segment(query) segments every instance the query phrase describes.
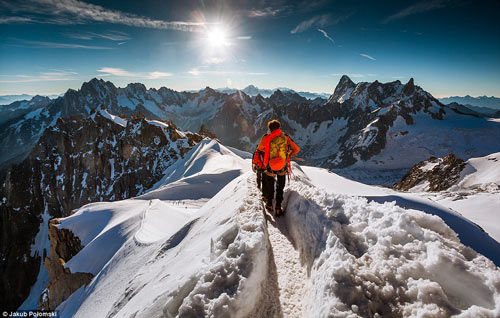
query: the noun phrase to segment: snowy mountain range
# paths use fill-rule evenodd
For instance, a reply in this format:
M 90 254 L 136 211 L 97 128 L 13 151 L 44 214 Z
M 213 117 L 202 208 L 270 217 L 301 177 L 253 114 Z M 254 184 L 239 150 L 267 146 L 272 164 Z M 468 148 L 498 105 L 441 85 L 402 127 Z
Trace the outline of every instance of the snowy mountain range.
M 453 152 L 465 159 L 487 155 L 500 149 L 500 140 L 494 136 L 500 135 L 500 123 L 484 118 L 477 118 L 442 104 L 423 89 L 415 85 L 412 78 L 406 85 L 396 81 L 388 83 L 368 82 L 354 83 L 344 75 L 328 100 L 318 98 L 311 100 L 292 92 L 277 90 L 268 98 L 261 95 L 250 96 L 242 91 L 231 93 L 221 93 L 208 87 L 198 92 L 178 92 L 167 88 L 147 89 L 143 84 L 130 84 L 124 88 L 117 88 L 110 82 L 95 79 L 83 84 L 79 91 L 69 90 L 64 96 L 52 101 L 46 106 L 15 118 L 0 126 L 0 166 L 21 161 L 28 153 L 46 128 L 54 124 L 57 118 L 80 114 L 88 117 L 92 109 L 104 106 L 109 113 L 127 118 L 135 114 L 141 114 L 148 118 L 172 121 L 181 130 L 198 131 L 202 125 L 217 135 L 220 141 L 227 145 L 251 152 L 266 130 L 266 122 L 274 117 L 280 119 L 286 132 L 302 146 L 302 154 L 308 164 L 336 169 L 345 168 L 381 170 L 394 169 L 408 169 L 418 162 L 432 156 L 441 157 Z M 400 152 L 402 144 L 407 152 Z
M 55 99 L 61 95 L 54 94 L 41 96 L 40 95 L 20 94 L 18 95 L 0 95 L 0 110 L 2 107 L 2 105 L 8 105 L 17 101 L 27 101 L 32 99 L 36 97 L 46 97 L 51 99 Z
M 61 317 L 199 317 L 389 317 L 432 316 L 438 312 L 444 317 L 497 317 L 500 310 L 500 257 L 500 245 L 477 226 L 452 210 L 414 193 L 402 193 L 389 189 L 365 185 L 345 179 L 324 169 L 294 165 L 295 177 L 285 188 L 286 216 L 276 219 L 265 212 L 250 166 L 250 154 L 226 147 L 213 140 L 204 139 L 183 158 L 165 170 L 163 179 L 142 195 L 126 200 L 86 204 L 67 217 L 50 221 L 47 267 L 48 288 L 31 291 L 30 298 L 39 295 L 42 308 L 57 309 Z
M 500 110 L 500 98 L 492 96 L 491 97 L 485 96 L 474 97 L 467 95 L 462 97 L 460 96 L 454 96 L 441 98 L 439 99 L 442 103 L 447 104 L 455 102 L 462 105 L 480 107 L 488 108 L 498 110 Z
M 241 91 L 250 96 L 255 96 L 260 95 L 267 98 L 274 94 L 277 91 L 286 92 L 299 95 L 305 98 L 310 99 L 317 99 L 315 98 L 328 99 L 331 95 L 327 93 L 316 93 L 300 91 L 298 92 L 292 89 L 284 87 L 281 87 L 273 89 L 260 89 L 253 85 L 249 85 L 241 90 Z M 226 87 L 224 88 L 219 88 L 215 90 L 227 94 L 232 94 L 236 93 L 239 89 L 230 88 Z

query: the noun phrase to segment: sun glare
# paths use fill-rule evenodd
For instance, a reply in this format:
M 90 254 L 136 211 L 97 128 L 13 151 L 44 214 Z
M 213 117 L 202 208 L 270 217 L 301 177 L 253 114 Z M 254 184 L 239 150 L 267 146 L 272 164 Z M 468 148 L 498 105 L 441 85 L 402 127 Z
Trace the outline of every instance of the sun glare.
M 218 27 L 207 31 L 207 41 L 209 45 L 215 48 L 219 48 L 230 45 L 229 44 L 229 39 L 227 30 L 221 27 Z

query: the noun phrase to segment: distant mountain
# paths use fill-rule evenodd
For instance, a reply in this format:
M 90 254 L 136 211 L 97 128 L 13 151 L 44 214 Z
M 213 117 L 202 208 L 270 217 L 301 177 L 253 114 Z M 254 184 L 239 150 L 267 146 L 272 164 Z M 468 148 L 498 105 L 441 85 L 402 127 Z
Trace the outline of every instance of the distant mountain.
M 299 92 L 295 91 L 295 90 L 283 87 L 272 89 L 260 89 L 253 85 L 250 85 L 241 90 L 241 91 L 250 96 L 255 96 L 260 95 L 267 98 L 271 96 L 275 92 L 278 90 L 285 92 L 296 93 L 301 96 L 308 99 L 317 99 L 315 98 L 328 99 L 331 95 L 327 93 L 316 93 L 299 91 Z M 222 88 L 216 89 L 217 91 L 228 94 L 232 94 L 238 91 L 238 89 L 231 88 L 225 87 L 227 88 Z
M 7 105 L 17 101 L 26 100 L 30 100 L 36 96 L 40 96 L 38 95 L 21 94 L 19 95 L 0 95 L 0 105 Z M 55 99 L 61 95 L 51 94 L 53 95 L 42 95 L 51 99 Z
M 500 98 L 492 96 L 490 97 L 484 96 L 474 97 L 467 95 L 462 97 L 458 96 L 453 96 L 439 99 L 443 104 L 447 104 L 455 102 L 464 105 L 468 106 L 469 105 L 477 107 L 484 107 L 493 109 L 500 110 Z
M 467 104 L 467 105 L 463 106 L 466 107 L 472 111 L 473 111 L 479 114 L 490 117 L 499 118 L 500 110 L 492 108 L 475 106 Z

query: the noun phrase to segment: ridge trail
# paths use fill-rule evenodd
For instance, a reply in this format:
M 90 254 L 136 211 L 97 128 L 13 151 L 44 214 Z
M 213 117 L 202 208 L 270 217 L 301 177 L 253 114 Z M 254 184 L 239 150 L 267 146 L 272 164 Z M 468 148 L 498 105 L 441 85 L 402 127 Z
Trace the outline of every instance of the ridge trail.
M 279 295 L 283 317 L 288 318 L 299 318 L 303 317 L 303 301 L 307 295 L 307 276 L 305 268 L 301 265 L 300 260 L 299 252 L 295 249 L 293 241 L 288 232 L 285 216 L 274 219 L 270 216 L 266 214 L 268 221 L 268 230 L 269 238 L 273 252 L 278 275 Z

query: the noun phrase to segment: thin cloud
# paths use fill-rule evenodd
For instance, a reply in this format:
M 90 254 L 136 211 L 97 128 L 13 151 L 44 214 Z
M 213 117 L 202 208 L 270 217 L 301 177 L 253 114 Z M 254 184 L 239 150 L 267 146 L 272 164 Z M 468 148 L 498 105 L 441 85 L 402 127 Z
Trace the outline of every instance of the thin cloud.
M 32 19 L 28 17 L 0 17 L 0 24 L 20 23 L 27 23 L 32 22 Z
M 145 77 L 148 79 L 158 79 L 163 78 L 170 77 L 174 74 L 170 73 L 162 72 L 154 71 L 156 72 L 151 72 Z
M 367 58 L 374 61 L 377 60 L 375 58 L 369 55 L 365 54 L 360 54 L 360 56 Z
M 251 40 L 252 38 L 252 36 L 237 36 L 236 39 L 239 40 Z
M 78 49 L 101 50 L 105 50 L 114 49 L 110 47 L 96 46 L 85 45 L 70 43 L 62 43 L 52 42 L 38 41 L 34 41 L 15 39 L 16 40 L 21 43 L 22 43 L 22 46 L 33 48 L 47 48 L 70 49 Z
M 100 68 L 96 71 L 103 74 L 99 76 L 109 76 L 126 77 L 130 77 L 144 79 L 157 79 L 170 77 L 174 74 L 170 73 L 156 71 L 147 73 L 138 73 L 132 72 L 119 68 L 105 67 Z
M 136 73 L 132 73 L 120 68 L 103 67 L 96 71 L 103 73 L 116 76 L 123 77 L 135 77 Z
M 79 74 L 78 73 L 71 71 L 58 70 L 54 70 L 50 72 L 43 72 L 38 75 L 2 75 L 2 77 L 8 78 L 0 80 L 0 83 L 25 83 L 47 81 L 59 81 L 78 80 L 72 76 Z
M 335 41 L 329 36 L 327 32 L 322 29 L 318 29 L 320 28 L 316 29 L 323 34 L 323 36 L 332 42 L 335 43 Z
M 381 22 L 384 23 L 388 23 L 394 20 L 401 19 L 411 15 L 443 8 L 452 2 L 449 0 L 434 0 L 428 1 L 421 1 L 410 6 L 388 17 Z
M 251 10 L 248 12 L 248 16 L 254 18 L 265 17 L 274 16 L 283 11 L 287 8 L 286 7 L 278 8 L 267 7 L 262 9 L 257 9 Z
M 98 33 L 90 32 L 82 34 L 67 34 L 68 37 L 77 39 L 86 40 L 92 40 L 98 38 L 105 39 L 113 41 L 126 41 L 131 39 L 128 35 L 128 34 L 122 32 L 112 31 L 114 32 L 102 33 Z
M 18 16 L 20 16 L 20 12 L 31 14 L 44 15 L 35 18 L 30 15 L 30 21 L 23 22 L 38 23 L 69 24 L 84 24 L 94 22 L 99 22 L 125 25 L 139 27 L 161 29 L 168 29 L 192 32 L 199 32 L 206 23 L 202 22 L 178 21 L 170 21 L 158 20 L 133 14 L 111 9 L 77 0 L 21 0 L 14 4 L 6 2 L 2 2 L 3 6 L 10 10 Z
M 324 27 L 328 25 L 334 25 L 339 23 L 347 19 L 354 14 L 354 11 L 340 16 L 334 17 L 330 14 L 326 14 L 320 15 L 315 16 L 310 19 L 300 22 L 295 28 L 290 31 L 291 34 L 301 33 L 309 29 L 314 26 L 319 28 Z
M 324 15 L 319 15 L 315 16 L 310 19 L 303 21 L 296 26 L 296 27 L 289 32 L 292 34 L 294 34 L 303 32 L 307 30 L 313 26 L 318 26 L 322 27 L 327 25 L 330 23 L 331 19 L 331 15 L 329 14 L 322 14 Z

